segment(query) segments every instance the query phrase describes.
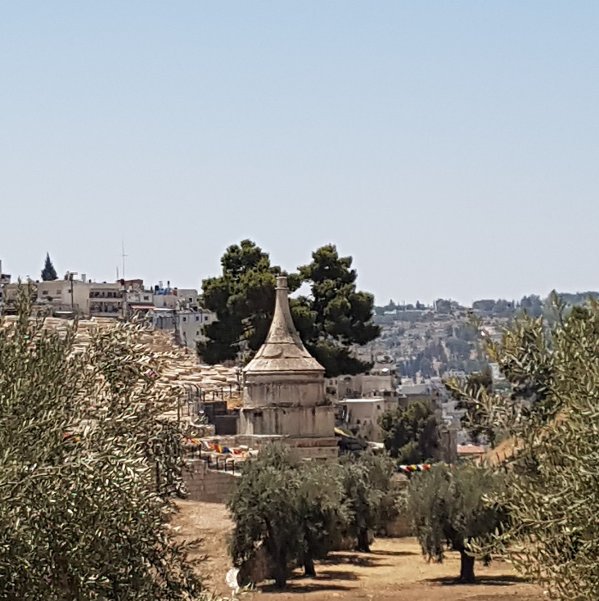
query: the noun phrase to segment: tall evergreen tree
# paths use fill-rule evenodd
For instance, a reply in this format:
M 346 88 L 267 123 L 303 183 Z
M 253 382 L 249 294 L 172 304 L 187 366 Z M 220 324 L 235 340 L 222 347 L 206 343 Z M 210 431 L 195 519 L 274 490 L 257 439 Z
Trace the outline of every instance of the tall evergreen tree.
M 362 345 L 376 338 L 380 330 L 372 321 L 374 300 L 371 294 L 356 290 L 356 271 L 351 268 L 352 258 L 339 256 L 335 245 L 328 245 L 314 251 L 311 264 L 300 267 L 298 273 L 288 275 L 290 290 L 296 290 L 303 282 L 310 286 L 311 294 L 291 300 L 291 310 L 295 324 L 306 347 L 326 369 L 327 376 L 358 373 L 368 368 L 368 364 L 357 360 L 350 351 L 353 344 Z M 206 362 L 213 363 L 236 359 L 245 354 L 248 359 L 264 342 L 273 315 L 275 294 L 274 289 L 276 275 L 282 273 L 280 267 L 271 265 L 269 255 L 249 239 L 229 247 L 221 259 L 222 275 L 203 280 L 204 305 L 217 314 L 218 321 L 207 326 L 205 333 L 207 340 L 198 346 L 198 351 Z
M 43 281 L 53 281 L 58 279 L 57 273 L 50 258 L 49 253 L 47 253 L 45 261 L 44 267 L 41 273 L 41 277 Z
M 298 268 L 301 281 L 310 285 L 311 293 L 309 297 L 300 297 L 292 307 L 295 322 L 309 351 L 325 368 L 328 377 L 344 374 L 356 374 L 367 370 L 370 365 L 355 358 L 350 350 L 353 345 L 363 345 L 377 338 L 381 329 L 373 323 L 374 299 L 373 294 L 356 289 L 357 272 L 352 267 L 353 260 L 350 256 L 340 257 L 334 244 L 328 244 L 312 252 L 312 263 Z M 312 316 L 311 323 L 306 323 L 305 318 L 308 314 Z

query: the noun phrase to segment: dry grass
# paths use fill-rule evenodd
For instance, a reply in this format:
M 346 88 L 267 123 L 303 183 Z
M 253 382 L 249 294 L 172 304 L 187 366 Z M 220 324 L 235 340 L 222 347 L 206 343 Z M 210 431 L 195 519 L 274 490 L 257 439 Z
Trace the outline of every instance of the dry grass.
M 443 564 L 427 563 L 423 558 L 416 540 L 412 538 L 391 539 L 376 539 L 370 554 L 351 552 L 337 552 L 324 562 L 317 564 L 317 578 L 303 578 L 299 572 L 290 580 L 288 589 L 280 593 L 267 583 L 254 592 L 243 594 L 240 598 L 249 601 L 326 601 L 333 599 L 352 601 L 375 601 L 380 600 L 415 601 L 540 601 L 543 597 L 539 589 L 519 579 L 507 563 L 496 561 L 487 567 L 477 564 L 476 569 L 479 582 L 474 585 L 456 585 L 454 580 L 459 571 L 459 555 L 451 553 Z M 227 536 L 233 526 L 223 505 L 184 501 L 178 503 L 181 510 L 176 520 L 181 536 L 187 540 L 200 537 L 204 540 L 196 556 L 206 555 L 206 560 L 199 564 L 199 569 L 208 588 L 224 593 L 230 593 L 223 580 L 231 562 L 227 554 Z

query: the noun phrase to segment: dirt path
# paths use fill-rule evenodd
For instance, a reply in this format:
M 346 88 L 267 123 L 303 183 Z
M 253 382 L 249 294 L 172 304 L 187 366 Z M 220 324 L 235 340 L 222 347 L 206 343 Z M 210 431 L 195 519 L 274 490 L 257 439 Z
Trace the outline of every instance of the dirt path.
M 508 564 L 496 561 L 487 567 L 477 564 L 476 571 L 479 582 L 474 585 L 456 585 L 452 583 L 459 570 L 459 555 L 451 553 L 443 564 L 428 563 L 423 559 L 417 542 L 412 538 L 377 539 L 372 547 L 372 553 L 340 552 L 334 553 L 324 562 L 317 563 L 317 578 L 303 578 L 299 573 L 291 579 L 286 591 L 277 591 L 270 585 L 260 586 L 256 591 L 242 595 L 241 599 L 249 601 L 325 601 L 332 600 L 355 601 L 539 601 L 544 597 L 537 588 L 518 579 Z M 178 503 L 181 510 L 176 522 L 182 537 L 188 539 L 201 537 L 203 541 L 195 557 L 206 556 L 199 569 L 208 588 L 223 593 L 230 593 L 223 580 L 230 565 L 227 550 L 227 538 L 232 526 L 224 505 L 185 501 Z

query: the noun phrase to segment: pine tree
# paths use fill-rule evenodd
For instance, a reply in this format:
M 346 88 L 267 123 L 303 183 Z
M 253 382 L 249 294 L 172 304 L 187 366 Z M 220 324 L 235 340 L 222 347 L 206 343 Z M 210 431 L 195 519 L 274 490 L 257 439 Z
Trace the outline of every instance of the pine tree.
M 291 299 L 291 311 L 295 325 L 307 349 L 325 368 L 327 377 L 365 372 L 371 365 L 357 359 L 353 353 L 354 346 L 361 346 L 375 339 L 380 333 L 379 327 L 372 322 L 374 301 L 371 294 L 356 289 L 357 272 L 352 267 L 352 257 L 340 257 L 334 245 L 326 245 L 312 253 L 312 262 L 299 268 L 298 273 L 287 274 L 291 291 L 297 290 L 303 282 L 310 287 L 311 295 Z M 222 275 L 203 280 L 203 301 L 206 307 L 217 314 L 218 320 L 205 328 L 206 341 L 198 344 L 198 351 L 204 361 L 212 364 L 250 356 L 259 349 L 266 337 L 273 316 L 276 276 L 283 273 L 280 267 L 271 265 L 269 255 L 249 239 L 229 247 L 221 259 Z
M 43 281 L 53 281 L 58 279 L 57 273 L 50 258 L 49 253 L 47 254 L 44 267 L 41 273 L 41 277 Z

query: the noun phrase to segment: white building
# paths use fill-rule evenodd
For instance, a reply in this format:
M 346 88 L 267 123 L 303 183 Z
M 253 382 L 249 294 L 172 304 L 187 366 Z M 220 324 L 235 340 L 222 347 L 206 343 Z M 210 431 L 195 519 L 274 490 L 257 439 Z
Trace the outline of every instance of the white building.
M 39 307 L 49 309 L 54 315 L 74 315 L 85 316 L 89 315 L 90 301 L 89 291 L 91 284 L 84 279 L 76 279 L 74 274 L 67 273 L 64 278 L 50 281 L 35 282 L 36 294 L 36 303 Z
M 382 442 L 382 431 L 379 425 L 379 418 L 387 411 L 398 407 L 398 399 L 393 397 L 373 397 L 369 398 L 347 399 L 339 401 L 337 405 L 342 409 L 342 420 L 343 426 L 350 430 L 352 433 L 369 441 L 378 442 Z
M 352 375 L 342 375 L 335 378 L 329 378 L 326 383 L 328 395 L 335 399 L 340 400 L 353 398 L 382 397 L 397 397 L 396 391 L 398 382 L 395 365 L 377 365 L 376 363 L 370 371 L 362 374 Z
M 110 283 L 100 283 L 92 282 L 89 288 L 89 312 L 91 317 L 121 317 L 123 313 L 125 291 L 123 286 L 120 282 Z
M 199 295 L 198 290 L 194 289 L 189 289 L 175 288 L 174 291 L 179 300 L 179 306 L 182 308 L 198 309 L 200 305 L 199 300 Z
M 205 340 L 204 333 L 204 327 L 215 320 L 215 316 L 212 312 L 201 309 L 196 310 L 186 309 L 181 309 L 177 310 L 166 308 L 154 307 L 148 314 L 155 328 L 173 332 L 178 342 L 183 345 L 191 349 L 195 350 L 198 342 Z

